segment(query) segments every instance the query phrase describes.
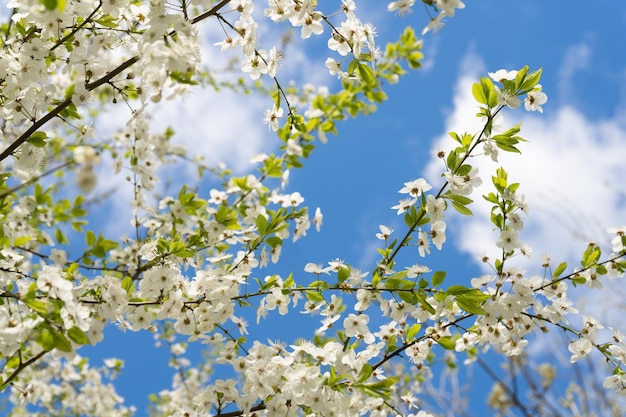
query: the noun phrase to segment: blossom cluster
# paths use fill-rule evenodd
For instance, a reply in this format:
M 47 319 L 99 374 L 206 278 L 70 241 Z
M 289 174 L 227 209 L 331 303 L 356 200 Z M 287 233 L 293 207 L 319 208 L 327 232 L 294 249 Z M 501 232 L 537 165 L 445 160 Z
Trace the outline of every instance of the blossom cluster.
M 605 387 L 624 392 L 626 347 L 620 330 L 611 329 L 611 339 L 605 342 L 600 322 L 585 316 L 581 328 L 572 327 L 567 319 L 577 311 L 568 295 L 569 285 L 601 286 L 600 279 L 624 276 L 625 227 L 611 229 L 613 254 L 604 262 L 596 244 L 585 249 L 580 268 L 565 276 L 561 265 L 544 277 L 509 267 L 511 257 L 529 252 L 519 238 L 527 205 L 517 183 L 510 183 L 503 167 L 492 178 L 494 191 L 483 197 L 492 204 L 491 219 L 502 256 L 491 264 L 495 273 L 471 279 L 471 285 L 443 286 L 446 273 L 423 265 L 433 246 L 441 250 L 451 229 L 446 212 L 450 206 L 463 215 L 471 215 L 472 198 L 483 179 L 470 163 L 480 145 L 494 161 L 499 151 L 517 151 L 519 127 L 497 132 L 493 122 L 503 109 L 523 106 L 539 113 L 548 99 L 539 82 L 541 71 L 496 71 L 472 87 L 486 127 L 475 135 L 451 133 L 455 149 L 441 153 L 443 185 L 437 188 L 423 178 L 407 181 L 399 191 L 403 197 L 392 209 L 402 216 L 407 230 L 399 236 L 388 226 L 379 225 L 380 257 L 372 272 L 363 272 L 338 258 L 325 265 L 311 263 L 287 276 L 274 273 L 286 245 L 299 241 L 313 226 L 319 231 L 323 221 L 322 210 L 309 211 L 303 195 L 288 188 L 289 174 L 313 151 L 315 135 L 324 143 L 341 119 L 371 112 L 384 98 L 383 81 L 396 82 L 403 71 L 400 61 L 419 67 L 421 43 L 410 29 L 381 53 L 375 42 L 376 28 L 358 17 L 356 0 L 340 0 L 330 13 L 317 8 L 327 3 L 304 0 L 270 0 L 260 14 L 252 0 L 193 1 L 176 4 L 159 0 L 147 2 L 10 0 L 11 24 L 4 26 L 0 62 L 0 113 L 3 141 L 0 210 L 0 390 L 10 389 L 15 415 L 30 413 L 32 405 L 53 414 L 131 415 L 135 409 L 125 406 L 111 383 L 124 364 L 109 358 L 103 368 L 93 368 L 78 353 L 80 346 L 102 342 L 108 323 L 127 331 L 160 333 L 159 343 L 167 343 L 177 372 L 171 389 L 160 392 L 155 407 L 164 415 L 248 414 L 257 410 L 269 415 L 385 416 L 401 414 L 431 417 L 417 395 L 432 374 L 430 367 L 441 350 L 467 353 L 469 360 L 490 347 L 509 356 L 521 356 L 532 332 L 556 326 L 568 332 L 572 363 L 599 351 L 610 365 L 612 374 L 603 381 Z M 208 20 L 225 31 L 220 50 L 241 49 L 240 71 L 253 81 L 270 76 L 277 86 L 264 120 L 282 141 L 278 152 L 254 156 L 259 172 L 236 176 L 226 167 L 210 168 L 175 142 L 172 131 L 152 132 L 149 115 L 153 103 L 182 96 L 195 84 L 221 85 L 202 70 L 200 21 Z M 327 69 L 343 81 L 338 93 L 316 86 L 290 87 L 278 83 L 281 54 L 277 46 L 260 47 L 261 19 L 298 29 L 303 40 L 327 35 Z M 92 230 L 93 206 L 108 196 L 98 188 L 98 178 L 120 178 L 129 191 L 129 235 L 114 236 Z M 248 306 L 256 307 L 257 324 L 272 314 L 314 316 L 318 327 L 309 338 L 291 343 L 261 342 L 247 321 Z M 87 118 L 121 100 L 133 111 L 124 127 L 101 140 Z M 180 185 L 176 192 L 160 181 L 167 166 L 184 160 L 203 174 L 209 170 L 221 183 Z M 437 12 L 424 31 L 435 30 L 465 4 L 458 0 L 423 1 Z M 192 367 L 184 357 L 187 343 L 205 343 L 213 353 L 205 367 Z M 415 377 L 403 381 L 391 364 L 403 358 Z M 390 1 L 388 11 L 409 13 L 415 1 Z M 213 362 L 228 367 L 232 377 L 212 378 Z M 68 186 L 65 175 L 74 175 L 78 194 Z

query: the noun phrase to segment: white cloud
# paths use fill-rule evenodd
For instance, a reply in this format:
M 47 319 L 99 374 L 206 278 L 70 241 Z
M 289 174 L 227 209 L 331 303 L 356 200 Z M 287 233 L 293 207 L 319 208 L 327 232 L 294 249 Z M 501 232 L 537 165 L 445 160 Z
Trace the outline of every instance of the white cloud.
M 559 72 L 559 81 L 558 88 L 559 96 L 563 99 L 573 99 L 575 90 L 573 80 L 574 75 L 579 71 L 587 68 L 591 59 L 592 51 L 588 44 L 582 43 L 581 44 L 573 45 L 567 48 L 561 68 Z
M 556 259 L 574 259 L 584 248 L 586 243 L 592 240 L 602 244 L 610 240 L 604 229 L 618 226 L 626 220 L 626 206 L 621 178 L 626 178 L 626 167 L 623 163 L 623 157 L 626 153 L 626 128 L 616 119 L 590 120 L 572 107 L 551 108 L 548 102 L 544 114 L 526 113 L 521 109 L 505 110 L 505 127 L 522 122 L 521 136 L 530 141 L 521 145 L 522 155 L 506 154 L 495 164 L 483 157 L 473 159 L 469 162 L 479 168 L 484 183 L 474 195 L 474 217 L 460 219 L 457 243 L 462 250 L 480 256 L 485 249 L 493 254 L 495 233 L 488 217 L 490 205 L 480 197 L 492 188 L 490 177 L 498 166 L 503 166 L 509 171 L 509 180 L 521 183 L 521 190 L 530 206 L 529 215 L 524 218 L 526 226 L 522 238 L 531 245 L 537 254 L 550 253 Z M 454 98 L 454 107 L 446 119 L 446 131 L 475 132 L 480 129 L 480 121 L 475 117 L 476 105 L 471 93 L 471 84 L 477 80 L 469 66 L 465 71 L 472 75 L 460 75 Z M 429 179 L 438 177 L 442 167 L 440 161 L 432 161 L 427 168 Z M 452 143 L 446 133 L 435 139 L 435 147 L 449 148 Z M 475 68 L 482 68 L 481 62 L 475 62 Z
M 566 260 L 572 268 L 579 264 L 580 256 L 589 241 L 594 241 L 606 249 L 604 253 L 608 255 L 610 251 L 608 243 L 612 237 L 606 233 L 606 228 L 620 226 L 626 223 L 626 188 L 622 180 L 626 177 L 624 158 L 626 154 L 626 126 L 617 117 L 600 120 L 591 120 L 576 109 L 568 106 L 559 107 L 549 101 L 544 107 L 545 114 L 527 113 L 522 109 L 505 110 L 505 127 L 522 122 L 521 136 L 530 141 L 519 146 L 523 155 L 511 154 L 501 155 L 498 165 L 484 157 L 471 158 L 470 163 L 479 168 L 483 184 L 473 195 L 475 202 L 472 206 L 475 216 L 449 215 L 449 234 L 460 251 L 472 254 L 476 259 L 487 253 L 493 261 L 500 251 L 495 246 L 496 233 L 489 219 L 490 204 L 480 197 L 492 190 L 491 177 L 497 167 L 504 166 L 509 174 L 509 182 L 520 182 L 520 193 L 524 193 L 530 208 L 521 237 L 535 251 L 532 260 L 519 258 L 516 263 L 530 273 L 541 273 L 541 255 L 550 253 L 554 266 Z M 435 139 L 435 147 L 449 149 L 452 143 L 446 132 L 478 132 L 482 126 L 476 117 L 476 105 L 471 93 L 471 85 L 477 79 L 474 74 L 485 65 L 472 56 L 467 62 L 473 62 L 473 66 L 465 66 L 456 86 L 453 108 L 446 118 L 445 133 Z M 619 281 L 605 281 L 605 291 L 588 292 L 579 302 L 586 305 L 584 311 L 616 320 L 614 306 L 619 305 L 621 292 L 613 291 Z M 438 178 L 442 168 L 441 161 L 432 161 L 425 170 L 429 179 Z

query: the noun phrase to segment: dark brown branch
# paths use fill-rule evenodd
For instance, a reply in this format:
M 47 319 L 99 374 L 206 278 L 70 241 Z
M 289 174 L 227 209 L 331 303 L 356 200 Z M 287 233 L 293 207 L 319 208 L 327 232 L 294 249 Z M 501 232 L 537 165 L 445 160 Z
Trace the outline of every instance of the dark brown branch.
M 6 388 L 16 378 L 20 372 L 30 365 L 38 360 L 45 355 L 48 351 L 42 351 L 37 354 L 25 362 L 21 363 L 13 372 L 4 382 L 0 388 L 0 392 Z
M 52 52 L 58 47 L 62 45 L 66 41 L 71 38 L 81 29 L 87 24 L 91 22 L 92 19 L 100 9 L 103 3 L 100 1 L 97 6 L 94 10 L 81 24 L 76 27 L 69 33 L 57 42 L 51 49 Z

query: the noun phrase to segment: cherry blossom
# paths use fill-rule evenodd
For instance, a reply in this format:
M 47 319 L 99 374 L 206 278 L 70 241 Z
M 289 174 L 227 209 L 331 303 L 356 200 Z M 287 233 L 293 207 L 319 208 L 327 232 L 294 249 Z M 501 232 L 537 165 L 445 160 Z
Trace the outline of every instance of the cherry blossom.
M 548 99 L 539 83 L 540 69 L 497 70 L 473 86 L 482 129 L 460 137 L 449 151 L 436 152 L 443 165 L 441 179 L 405 179 L 393 215 L 369 237 L 381 247 L 370 251 L 368 242 L 362 244 L 364 258 L 375 256 L 367 273 L 356 260 L 328 258 L 327 266 L 308 252 L 283 263 L 314 225 L 319 233 L 324 219 L 321 208 L 306 207 L 311 198 L 300 193 L 289 181 L 320 142 L 328 142 L 342 120 L 371 113 L 384 96 L 387 87 L 420 63 L 422 42 L 409 27 L 396 43 L 377 44 L 377 28 L 366 20 L 358 1 L 269 0 L 263 8 L 251 0 L 197 1 L 191 3 L 10 0 L 0 53 L 2 161 L 0 219 L 0 379 L 13 415 L 54 414 L 128 416 L 134 412 L 115 391 L 113 380 L 124 368 L 124 360 L 108 357 L 100 367 L 79 355 L 83 346 L 100 344 L 107 328 L 146 333 L 169 352 L 173 383 L 151 399 L 157 415 L 377 415 L 433 416 L 422 403 L 437 360 L 456 364 L 457 354 L 471 362 L 489 350 L 521 359 L 530 348 L 533 331 L 559 328 L 570 338 L 571 362 L 601 354 L 612 374 L 604 379 L 604 387 L 624 393 L 625 337 L 593 317 L 579 314 L 569 291 L 584 282 L 589 290 L 600 288 L 605 277 L 616 279 L 624 275 L 625 227 L 609 229 L 613 254 L 605 257 L 599 244 L 589 244 L 575 271 L 546 259 L 524 270 L 510 265 L 512 255 L 532 253 L 519 239 L 525 224 L 518 212 L 530 213 L 520 185 L 509 181 L 504 167 L 497 170 L 487 200 L 494 229 L 491 240 L 503 251 L 499 259 L 484 259 L 492 274 L 449 284 L 429 257 L 431 245 L 439 249 L 463 224 L 445 216 L 449 207 L 469 216 L 482 181 L 472 161 L 485 156 L 495 161 L 517 143 L 520 128 L 499 128 L 500 114 L 520 106 L 541 113 Z M 181 99 L 202 87 L 263 95 L 268 110 L 257 116 L 277 142 L 252 159 L 254 167 L 242 174 L 222 164 L 209 165 L 196 150 L 182 147 L 169 127 L 158 133 L 150 115 L 158 102 Z M 290 55 L 268 26 L 298 31 L 303 42 L 329 48 L 319 58 L 330 74 L 342 80 L 329 86 L 292 84 L 281 74 Z M 264 330 L 274 318 L 297 321 L 301 313 L 314 322 L 311 332 L 287 342 L 266 340 Z M 424 33 L 438 29 L 466 5 L 458 0 L 425 1 Z M 120 235 L 97 222 L 95 206 L 110 203 Z M 414 11 L 415 0 L 402 0 L 374 6 L 402 16 Z M 128 110 L 124 126 L 102 128 L 115 104 Z M 205 43 L 215 54 L 229 54 L 226 71 L 216 71 L 214 62 L 203 62 Z M 497 384 L 488 401 L 496 407 L 505 407 L 507 391 Z M 191 363 L 187 350 L 192 343 L 205 348 L 205 362 Z M 181 165 L 199 174 L 196 182 L 178 172 Z M 541 372 L 545 380 L 555 379 L 545 366 Z M 213 375 L 216 363 L 223 374 Z

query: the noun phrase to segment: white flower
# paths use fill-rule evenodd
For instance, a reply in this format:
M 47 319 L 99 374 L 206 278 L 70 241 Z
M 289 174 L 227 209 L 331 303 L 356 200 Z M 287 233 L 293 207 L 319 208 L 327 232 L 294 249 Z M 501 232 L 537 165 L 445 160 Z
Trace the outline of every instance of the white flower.
M 584 358 L 590 354 L 592 350 L 593 346 L 589 340 L 585 338 L 581 338 L 569 344 L 568 349 L 572 354 L 570 361 L 573 363 L 578 361 Z
M 390 12 L 396 12 L 401 16 L 408 13 L 412 12 L 411 8 L 414 4 L 416 0 L 399 0 L 397 1 L 393 1 L 388 4 L 387 9 Z
M 429 247 L 430 241 L 428 237 L 427 233 L 424 232 L 420 230 L 418 233 L 418 252 L 421 257 L 425 257 L 427 255 L 425 254 L 430 254 L 430 249 Z
M 444 174 L 445 179 L 447 180 L 450 186 L 450 189 L 453 193 L 461 195 L 468 195 L 472 193 L 474 187 L 477 187 L 482 184 L 482 180 L 478 176 L 478 168 L 472 168 L 470 172 L 466 175 L 462 176 L 456 175 L 449 171 L 446 171 Z
M 626 234 L 626 226 L 619 228 L 608 228 L 606 232 L 617 235 L 611 240 L 612 248 L 613 252 L 617 253 L 621 253 L 625 250 L 623 238 Z
M 259 54 L 253 54 L 242 61 L 241 66 L 241 71 L 248 73 L 249 77 L 253 80 L 259 79 L 262 74 L 266 74 L 268 72 L 268 68 L 266 63 Z
M 455 345 L 455 351 L 459 352 L 467 350 L 472 348 L 478 341 L 478 335 L 474 333 L 466 332 L 463 336 L 456 340 Z
M 324 30 L 322 23 L 322 14 L 316 10 L 315 12 L 309 13 L 302 19 L 302 23 L 301 35 L 302 39 L 307 39 L 313 34 L 318 35 L 322 34 Z
M 542 114 L 543 110 L 541 106 L 547 102 L 548 98 L 546 94 L 539 90 L 540 91 L 530 91 L 525 101 L 525 109 L 528 111 L 538 111 Z
M 407 278 L 412 278 L 416 277 L 421 274 L 425 273 L 430 272 L 430 268 L 421 265 L 415 264 L 407 268 Z
M 436 4 L 437 8 L 441 10 L 446 16 L 453 17 L 455 13 L 456 8 L 462 9 L 466 6 L 459 0 L 436 0 Z
M 425 181 L 427 180 L 421 178 L 404 183 L 404 187 L 398 193 L 408 194 L 414 197 L 418 197 L 425 192 L 430 190 L 433 187 Z
M 315 214 L 313 220 L 313 222 L 316 228 L 316 231 L 319 232 L 323 221 L 323 215 L 320 208 L 318 208 L 320 207 L 316 208 Z
M 263 118 L 263 123 L 268 124 L 269 128 L 274 131 L 277 131 L 279 127 L 279 123 L 278 119 L 283 116 L 283 108 L 275 109 L 270 109 L 266 110 L 264 120 Z
M 85 83 L 80 83 L 80 82 L 75 85 L 73 94 L 71 98 L 72 102 L 75 106 L 79 107 L 83 105 L 89 101 L 91 93 L 86 89 Z
M 369 330 L 367 324 L 369 321 L 369 316 L 365 314 L 356 315 L 351 313 L 347 318 L 345 318 L 343 323 L 345 330 L 346 336 L 350 337 L 358 335 L 365 335 L 369 333 Z
M 353 308 L 358 311 L 362 311 L 366 310 L 369 306 L 373 298 L 373 292 L 366 289 L 361 288 L 357 290 L 356 296 L 358 301 Z
M 607 389 L 626 390 L 626 374 L 615 374 L 606 378 L 603 383 L 603 387 Z
M 511 108 L 515 108 L 520 107 L 521 103 L 520 99 L 508 90 L 502 90 L 496 86 L 495 88 L 498 101 L 501 105 L 505 105 Z
M 287 155 L 291 155 L 302 156 L 303 154 L 303 148 L 293 139 L 288 139 L 286 147 L 286 151 Z
M 89 165 L 94 165 L 99 163 L 100 159 L 98 152 L 94 148 L 90 146 L 78 146 L 73 149 L 74 158 L 77 163 Z
M 393 231 L 393 229 L 383 225 L 379 225 L 380 233 L 376 233 L 376 237 L 381 240 L 386 240 L 389 238 Z
M 323 268 L 321 264 L 309 263 L 307 263 L 304 268 L 304 271 L 318 275 L 319 275 L 323 273 L 329 274 L 330 267 L 328 268 Z
M 47 292 L 49 296 L 63 300 L 67 302 L 73 300 L 72 292 L 73 286 L 72 282 L 63 277 L 60 268 L 49 266 L 44 266 L 36 281 L 37 288 L 42 291 Z
M 94 189 L 97 184 L 97 176 L 91 166 L 87 165 L 79 168 L 76 174 L 76 183 L 78 187 L 83 193 L 88 194 Z
M 444 19 L 445 15 L 442 11 L 439 15 L 432 19 L 431 20 L 428 24 L 422 31 L 422 36 L 431 31 L 435 33 L 437 33 L 444 25 Z
M 494 81 L 499 83 L 503 83 L 505 81 L 510 80 L 508 81 L 514 80 L 517 74 L 516 70 L 509 71 L 504 69 L 499 69 L 501 70 L 497 70 L 495 73 L 489 72 L 488 73 L 489 77 Z
M 14 163 L 14 168 L 24 171 L 28 172 L 32 172 L 38 170 L 42 162 L 44 155 L 44 150 L 41 148 L 35 146 L 27 142 L 22 145 L 20 154 L 19 158 Z
M 337 75 L 339 79 L 340 78 L 345 78 L 348 74 L 344 72 L 341 69 L 340 63 L 335 60 L 336 59 L 331 58 L 327 58 L 325 62 L 325 65 L 328 69 L 331 75 Z
M 438 250 L 441 250 L 443 244 L 446 240 L 445 229 L 446 231 L 446 224 L 441 219 L 432 223 L 431 228 L 432 243 L 436 246 Z
M 428 195 L 427 198 L 426 210 L 430 217 L 432 222 L 443 220 L 444 216 L 444 212 L 446 208 L 446 203 L 444 199 L 440 198 L 436 198 L 432 195 Z
M 417 200 L 418 199 L 415 198 L 411 199 L 404 199 L 399 201 L 399 204 L 396 205 L 391 207 L 392 209 L 397 210 L 397 214 L 399 215 L 403 213 L 413 206 L 417 201 Z
M 499 238 L 496 242 L 496 246 L 503 249 L 506 252 L 510 252 L 522 246 L 522 244 L 517 235 L 517 232 L 511 229 L 501 231 Z

